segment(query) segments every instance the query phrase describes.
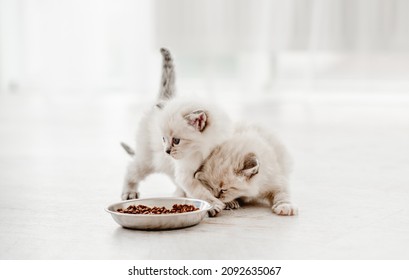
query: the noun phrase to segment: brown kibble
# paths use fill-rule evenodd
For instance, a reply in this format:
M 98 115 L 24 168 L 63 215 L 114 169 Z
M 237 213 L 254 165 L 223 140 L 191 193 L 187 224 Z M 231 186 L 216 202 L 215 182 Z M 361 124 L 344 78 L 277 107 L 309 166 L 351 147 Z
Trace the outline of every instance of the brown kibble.
M 144 215 L 151 214 L 157 215 L 160 214 L 173 214 L 190 212 L 199 210 L 199 208 L 197 208 L 193 205 L 185 204 L 173 204 L 172 209 L 168 209 L 164 206 L 160 207 L 155 206 L 153 207 L 152 208 L 144 205 L 131 205 L 124 209 L 121 208 L 116 210 L 116 211 L 120 213 L 135 214 L 146 214 Z

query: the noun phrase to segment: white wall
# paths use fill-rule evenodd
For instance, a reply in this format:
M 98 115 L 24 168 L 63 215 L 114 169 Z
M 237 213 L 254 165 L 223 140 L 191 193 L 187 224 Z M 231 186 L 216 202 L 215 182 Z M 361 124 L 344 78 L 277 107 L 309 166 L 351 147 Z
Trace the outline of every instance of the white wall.
M 137 0 L 0 0 L 0 89 L 4 92 L 27 93 L 52 93 L 150 92 L 157 89 L 160 66 L 159 47 L 166 46 L 176 55 L 179 81 L 187 87 L 209 90 L 226 87 L 233 91 L 237 88 L 252 90 L 269 90 L 278 84 L 309 86 L 316 79 L 340 79 L 348 82 L 368 79 L 375 81 L 390 79 L 405 84 L 409 66 L 409 2 L 404 0 L 308 0 L 304 1 L 234 0 Z
M 2 50 L 2 80 L 3 88 L 14 91 L 60 91 L 71 92 L 143 89 L 147 80 L 147 71 L 140 65 L 147 65 L 146 58 L 152 48 L 152 27 L 151 6 L 148 1 L 138 1 L 122 0 L 116 1 L 104 0 L 100 1 L 86 0 L 19 0 L 15 1 L 7 0 L 1 0 L 2 10 L 2 38 L 1 42 Z

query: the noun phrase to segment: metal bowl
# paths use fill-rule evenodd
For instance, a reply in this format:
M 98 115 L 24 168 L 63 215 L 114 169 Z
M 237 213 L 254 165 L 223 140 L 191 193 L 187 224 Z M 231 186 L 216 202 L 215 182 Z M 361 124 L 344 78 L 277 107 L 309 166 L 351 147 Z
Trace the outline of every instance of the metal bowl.
M 105 210 L 112 215 L 113 219 L 120 225 L 125 228 L 145 230 L 160 230 L 181 228 L 195 225 L 201 222 L 212 207 L 208 202 L 199 199 L 181 198 L 147 198 L 145 199 L 138 199 L 128 200 L 113 204 L 107 207 Z M 171 209 L 174 204 L 190 204 L 200 209 L 195 211 L 175 214 L 130 214 L 117 212 L 117 209 L 125 209 L 131 205 L 141 205 L 139 204 L 151 207 L 157 206 L 158 207 L 164 207 Z

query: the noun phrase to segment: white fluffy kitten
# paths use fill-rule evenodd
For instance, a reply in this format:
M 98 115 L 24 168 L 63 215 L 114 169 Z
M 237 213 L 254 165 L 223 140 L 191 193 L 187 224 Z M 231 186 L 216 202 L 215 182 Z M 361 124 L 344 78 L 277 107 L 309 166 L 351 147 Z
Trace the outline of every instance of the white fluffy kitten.
M 256 199 L 268 199 L 273 212 L 280 215 L 295 215 L 297 212 L 297 207 L 291 202 L 289 192 L 288 180 L 291 164 L 291 160 L 285 148 L 281 142 L 272 135 L 260 128 L 255 126 L 244 125 L 237 128 L 232 137 L 214 149 L 210 155 L 203 163 L 201 167 L 195 172 L 195 178 L 208 188 L 211 193 L 218 199 L 225 203 L 229 208 L 238 208 L 239 204 L 236 199 L 241 199 L 245 201 Z
M 184 195 L 209 201 L 214 206 L 209 215 L 215 215 L 225 207 L 224 203 L 214 197 L 207 188 L 203 187 L 200 182 L 194 179 L 194 173 L 215 147 L 223 142 L 232 134 L 231 123 L 228 117 L 219 108 L 203 103 L 175 99 L 174 85 L 175 77 L 173 64 L 169 51 L 162 49 L 163 61 L 162 90 L 157 105 L 144 116 L 140 123 L 133 160 L 128 167 L 122 194 L 122 199 L 138 198 L 138 183 L 150 174 L 158 172 L 167 174 L 179 188 L 178 195 Z M 125 149 L 132 154 L 132 150 L 125 145 Z
M 175 72 L 172 58 L 169 51 L 162 48 L 161 53 L 163 57 L 162 71 L 162 75 L 159 98 L 155 106 L 145 113 L 139 123 L 136 140 L 135 151 L 123 143 L 121 143 L 127 152 L 134 157 L 128 166 L 124 182 L 121 198 L 124 200 L 138 198 L 139 194 L 138 189 L 139 182 L 143 180 L 147 176 L 155 172 L 164 173 L 174 179 L 174 166 L 172 160 L 163 153 L 160 132 L 158 131 L 159 127 L 156 122 L 157 114 L 158 109 L 162 108 L 167 101 L 175 96 Z
M 187 196 L 206 200 L 213 204 L 213 209 L 209 214 L 214 215 L 221 211 L 226 206 L 222 202 L 214 197 L 213 194 L 198 181 L 194 179 L 194 173 L 215 147 L 225 141 L 232 133 L 232 126 L 229 118 L 218 108 L 208 104 L 202 103 L 172 100 L 165 106 L 159 114 L 159 121 L 164 150 L 168 154 L 174 159 L 175 173 L 175 181 L 185 192 Z

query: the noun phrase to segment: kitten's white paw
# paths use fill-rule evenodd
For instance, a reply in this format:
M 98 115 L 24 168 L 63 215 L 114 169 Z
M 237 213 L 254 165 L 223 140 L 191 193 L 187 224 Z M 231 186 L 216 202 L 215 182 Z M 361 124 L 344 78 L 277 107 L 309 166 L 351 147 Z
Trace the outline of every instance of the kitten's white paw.
M 225 203 L 225 209 L 236 209 L 240 208 L 240 205 L 238 201 L 236 200 L 235 200 Z
M 213 208 L 212 209 L 208 211 L 208 213 L 210 217 L 214 217 L 219 213 L 225 208 L 225 204 L 222 202 L 218 202 L 213 204 Z
M 121 197 L 123 201 L 124 200 L 137 199 L 139 197 L 139 193 L 138 192 L 130 191 L 131 192 L 127 192 L 123 193 Z
M 278 215 L 282 215 L 286 216 L 297 215 L 298 211 L 298 208 L 294 205 L 290 203 L 282 203 L 280 204 L 272 207 L 273 212 Z

